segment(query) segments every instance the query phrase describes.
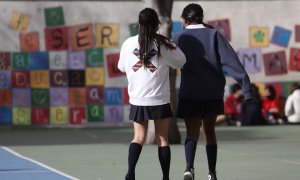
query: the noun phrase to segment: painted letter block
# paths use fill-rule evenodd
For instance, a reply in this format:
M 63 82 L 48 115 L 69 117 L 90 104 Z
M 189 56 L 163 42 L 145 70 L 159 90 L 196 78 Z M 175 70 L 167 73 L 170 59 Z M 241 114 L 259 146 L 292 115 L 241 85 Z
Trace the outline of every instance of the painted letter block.
M 73 125 L 81 125 L 85 123 L 86 123 L 87 119 L 86 121 L 86 115 L 85 108 L 83 107 L 71 107 L 69 111 L 69 116 L 70 124 Z
M 30 77 L 31 87 L 34 88 L 49 88 L 49 71 L 31 71 L 30 73 Z
M 94 123 L 97 122 L 104 122 L 104 106 L 102 105 L 89 105 L 87 106 L 88 110 L 88 122 Z
M 117 24 L 97 24 L 96 27 L 96 34 L 97 42 L 96 46 L 99 48 L 107 48 L 118 47 L 119 45 L 119 25 Z
M 83 50 L 94 47 L 93 28 L 92 24 L 82 24 L 84 25 L 71 26 L 69 30 L 71 35 L 72 49 L 76 51 Z
M 53 125 L 67 125 L 68 123 L 68 111 L 67 107 L 59 106 L 61 107 L 51 107 L 50 110 L 50 124 Z
M 44 106 L 49 106 L 50 102 L 49 104 L 50 100 L 49 89 L 32 89 L 31 92 L 31 100 L 32 106 L 41 106 L 46 107 Z
M 26 107 L 14 107 L 13 110 L 13 125 L 30 125 L 31 123 L 31 109 Z
M 21 51 L 26 52 L 39 51 L 40 47 L 39 46 L 39 33 L 37 32 L 30 32 L 28 33 L 21 33 L 20 35 L 20 39 Z
M 39 107 L 33 107 L 31 112 L 32 124 L 35 125 L 48 125 L 49 123 L 50 116 L 50 112 L 49 108 Z
M 14 88 L 13 91 L 13 105 L 16 106 L 30 106 L 31 104 L 31 93 L 29 88 Z
M 51 87 L 66 87 L 68 84 L 68 71 L 50 71 L 50 83 Z
M 67 53 L 63 51 L 58 52 L 58 51 L 54 52 L 49 52 L 50 69 L 53 70 L 63 70 L 67 69 Z
M 68 50 L 69 48 L 69 44 L 68 27 L 56 27 L 54 28 L 45 28 L 45 34 L 46 42 L 45 40 L 46 46 L 46 50 L 49 51 L 55 51 Z
M 12 52 L 13 68 L 13 69 L 20 70 L 28 70 L 29 68 L 29 54 L 25 52 L 14 52 L 13 54 Z
M 87 68 L 86 71 L 86 85 L 89 86 L 103 86 L 104 84 L 104 68 L 102 67 L 100 68 Z

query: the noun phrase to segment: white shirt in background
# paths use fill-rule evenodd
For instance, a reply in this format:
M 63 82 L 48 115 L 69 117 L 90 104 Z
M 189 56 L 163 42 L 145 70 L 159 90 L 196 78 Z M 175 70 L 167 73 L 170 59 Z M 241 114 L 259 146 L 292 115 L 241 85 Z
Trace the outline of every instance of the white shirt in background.
M 299 90 L 295 90 L 288 98 L 286 102 L 285 109 L 285 114 L 287 117 L 289 122 L 292 123 L 300 123 L 300 90 L 298 89 Z

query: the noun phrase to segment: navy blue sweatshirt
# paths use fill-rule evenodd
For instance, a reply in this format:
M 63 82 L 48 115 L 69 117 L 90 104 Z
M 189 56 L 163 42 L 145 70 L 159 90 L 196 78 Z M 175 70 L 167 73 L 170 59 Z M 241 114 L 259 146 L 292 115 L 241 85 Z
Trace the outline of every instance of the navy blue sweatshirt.
M 251 99 L 252 98 L 250 84 L 250 79 L 234 50 L 228 42 L 217 30 L 210 28 L 205 28 L 202 24 L 191 25 L 181 32 L 182 33 L 177 34 L 174 40 L 178 47 L 180 47 L 187 59 L 186 63 L 181 70 L 181 81 L 179 93 L 179 98 L 187 100 L 210 100 L 223 99 L 224 95 L 224 89 L 226 81 L 223 71 L 224 71 L 234 78 L 242 88 L 246 100 Z

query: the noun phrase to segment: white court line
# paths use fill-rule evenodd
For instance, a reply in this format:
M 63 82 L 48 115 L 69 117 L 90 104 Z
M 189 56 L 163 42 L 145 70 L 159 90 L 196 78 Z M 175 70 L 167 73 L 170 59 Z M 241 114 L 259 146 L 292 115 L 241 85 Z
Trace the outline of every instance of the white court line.
M 3 145 L 1 148 L 20 158 L 31 162 L 47 169 L 58 174 L 71 179 L 74 180 L 79 180 L 79 179 L 72 176 L 66 174 L 58 170 L 48 166 L 42 163 L 32 159 L 24 156 L 12 150 L 7 147 L 3 147 Z
M 286 160 L 282 160 L 282 162 L 290 164 L 299 165 L 300 165 L 300 162 L 292 161 Z

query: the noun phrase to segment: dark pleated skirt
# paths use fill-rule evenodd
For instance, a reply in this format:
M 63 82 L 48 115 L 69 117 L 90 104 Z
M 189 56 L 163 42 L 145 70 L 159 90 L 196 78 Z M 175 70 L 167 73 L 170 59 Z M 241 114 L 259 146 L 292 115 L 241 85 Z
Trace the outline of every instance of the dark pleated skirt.
M 129 117 L 130 120 L 136 121 L 140 121 L 157 120 L 167 118 L 169 118 L 173 116 L 170 103 L 168 104 L 161 105 L 155 106 L 139 106 L 131 105 Z
M 224 114 L 224 103 L 223 99 L 213 100 L 187 100 L 179 99 L 177 113 L 177 117 L 184 119 L 184 118 L 193 117 L 204 117 L 208 115 L 217 115 Z

